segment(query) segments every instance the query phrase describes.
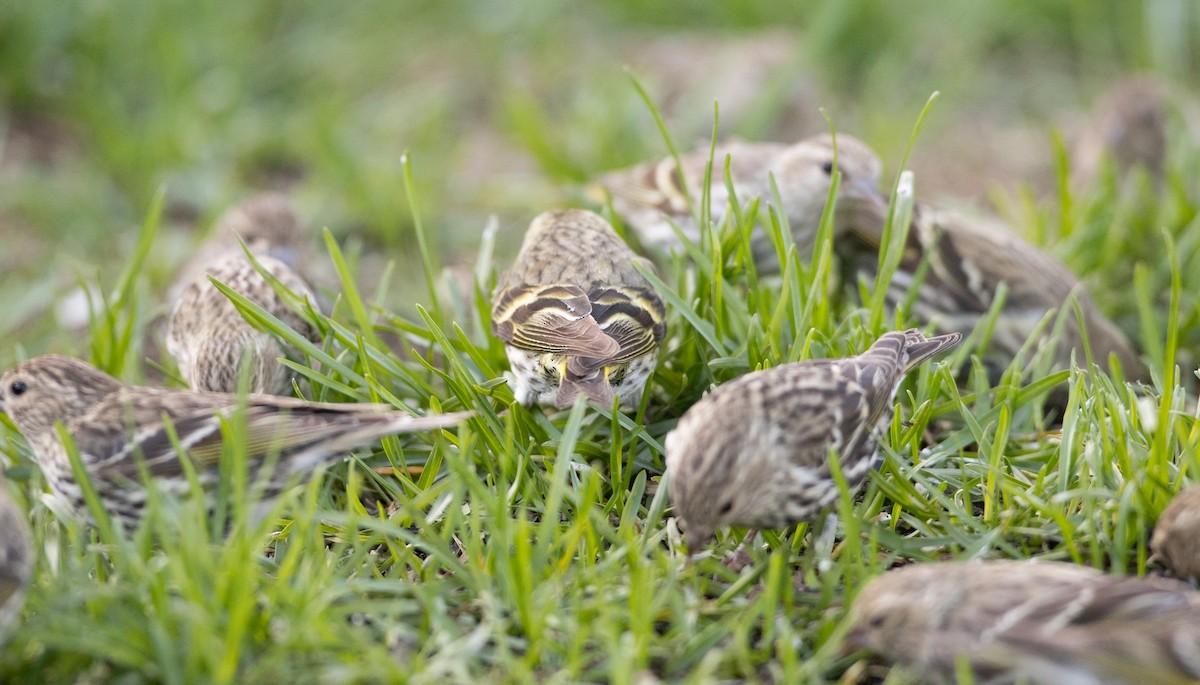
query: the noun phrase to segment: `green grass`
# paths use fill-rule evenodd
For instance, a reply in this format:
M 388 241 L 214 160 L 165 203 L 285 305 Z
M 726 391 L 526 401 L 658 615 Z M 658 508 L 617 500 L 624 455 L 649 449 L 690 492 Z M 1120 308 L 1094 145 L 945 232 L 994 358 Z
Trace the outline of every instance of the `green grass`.
M 294 364 L 318 400 L 386 402 L 425 411 L 475 410 L 477 417 L 455 431 L 390 439 L 295 489 L 265 520 L 252 518 L 237 468 L 225 477 L 226 520 L 212 521 L 194 501 L 153 500 L 149 521 L 132 535 L 84 526 L 54 509 L 24 441 L 4 417 L 0 451 L 32 520 L 38 552 L 37 576 L 16 630 L 0 651 L 0 682 L 173 683 L 578 682 L 712 681 L 833 682 L 866 664 L 839 651 L 844 605 L 862 583 L 898 559 L 1058 558 L 1122 573 L 1145 573 L 1149 528 L 1174 490 L 1200 476 L 1200 433 L 1193 375 L 1200 338 L 1200 200 L 1194 188 L 1200 149 L 1179 135 L 1162 190 L 1103 176 L 1093 187 L 1071 190 L 1061 164 L 1053 193 L 1010 188 L 994 193 L 1000 213 L 1032 241 L 1046 245 L 1084 277 L 1098 303 L 1145 349 L 1157 386 L 1139 391 L 1084 369 L 1044 377 L 1045 358 L 1023 359 L 992 387 L 969 346 L 913 373 L 901 390 L 881 469 L 856 496 L 839 501 L 837 525 L 763 533 L 741 573 L 720 564 L 746 531 L 725 531 L 711 550 L 686 561 L 661 479 L 663 439 L 680 415 L 708 389 L 758 367 L 859 352 L 881 331 L 907 325 L 868 289 L 842 283 L 825 234 L 814 256 L 796 254 L 776 201 L 744 206 L 649 275 L 668 306 L 669 334 L 643 406 L 625 414 L 579 405 L 557 414 L 511 406 L 503 348 L 489 333 L 490 292 L 530 217 L 549 206 L 573 202 L 568 186 L 607 168 L 666 153 L 713 134 L 711 99 L 699 114 L 658 117 L 652 73 L 641 95 L 614 60 L 587 67 L 571 51 L 688 27 L 759 27 L 791 19 L 804 28 L 801 62 L 834 87 L 832 116 L 837 129 L 878 141 L 894 174 L 923 102 L 941 90 L 913 149 L 934 143 L 947 122 L 984 103 L 1046 112 L 1040 96 L 1089 63 L 1186 75 L 1199 58 L 1193 12 L 1162 46 L 1149 39 L 1167 3 L 1011 3 L 1005 8 L 978 5 L 949 17 L 948 58 L 924 66 L 908 54 L 938 29 L 931 9 L 899 9 L 885 2 L 831 3 L 785 18 L 750 0 L 652 14 L 646 4 L 625 0 L 575 16 L 531 2 L 501 24 L 463 3 L 333 6 L 272 3 L 223 10 L 183 3 L 97 5 L 41 3 L 0 9 L 0 88 L 11 127 L 32 116 L 59 123 L 74 142 L 54 164 L 25 163 L 0 188 L 0 220 L 33 227 L 40 246 L 0 280 L 0 360 L 56 351 L 75 353 L 132 382 L 145 378 L 151 323 L 164 309 L 161 292 L 191 240 L 188 216 L 204 224 L 247 188 L 287 181 L 323 232 L 336 297 L 328 316 L 306 311 L 325 338 L 316 346 L 243 300 L 243 315 L 298 347 L 315 365 Z M 531 166 L 525 183 L 465 182 L 460 163 L 475 127 L 490 129 Z M 81 281 L 103 295 L 84 337 L 37 313 Z M 758 218 L 771 234 L 785 269 L 776 277 L 758 276 L 749 261 L 749 229 Z M 715 133 L 767 138 L 785 115 L 779 103 L 744 120 L 718 123 Z M 1060 381 L 1074 389 L 1060 430 L 1048 431 L 1041 405 L 1050 386 Z M 1046 60 L 1063 66 L 1016 85 L 1004 78 Z M 1098 69 L 1081 75 L 1091 90 L 1104 85 Z M 1001 82 L 1017 90 L 1011 104 L 995 95 Z M 692 198 L 697 214 L 710 217 L 706 198 Z M 500 214 L 500 231 L 484 229 L 491 211 Z M 1114 32 L 1118 18 L 1141 31 Z

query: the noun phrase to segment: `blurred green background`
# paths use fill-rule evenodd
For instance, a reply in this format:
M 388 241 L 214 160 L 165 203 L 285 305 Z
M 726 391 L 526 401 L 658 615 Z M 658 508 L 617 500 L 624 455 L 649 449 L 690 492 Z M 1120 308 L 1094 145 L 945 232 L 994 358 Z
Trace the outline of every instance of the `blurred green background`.
M 399 309 L 411 306 L 410 285 L 419 282 L 410 208 L 403 186 L 402 155 L 410 152 L 420 212 L 447 264 L 470 263 L 489 214 L 500 217 L 499 254 L 507 260 L 530 217 L 547 207 L 581 202 L 581 183 L 598 172 L 661 156 L 666 147 L 624 70 L 632 69 L 662 109 L 675 140 L 685 147 L 711 135 L 714 99 L 721 101 L 721 136 L 788 140 L 825 129 L 823 107 L 840 130 L 857 133 L 880 150 L 892 174 L 921 106 L 935 89 L 941 93 L 912 158 L 922 196 L 986 200 L 1006 197 L 1046 198 L 1054 193 L 1053 131 L 1061 131 L 1069 143 L 1095 97 L 1123 73 L 1148 70 L 1175 84 L 1190 84 L 1200 69 L 1200 6 L 1192 0 L 1034 0 L 942 2 L 732 0 L 724 2 L 486 2 L 466 0 L 331 3 L 312 0 L 251 2 L 20 0 L 0 4 L 0 362 L 50 349 L 78 353 L 79 285 L 111 290 L 158 188 L 166 188 L 166 222 L 142 284 L 154 302 L 177 265 L 222 210 L 254 190 L 279 189 L 293 194 L 315 230 L 326 225 L 358 254 L 364 288 L 389 258 L 400 266 L 391 297 Z

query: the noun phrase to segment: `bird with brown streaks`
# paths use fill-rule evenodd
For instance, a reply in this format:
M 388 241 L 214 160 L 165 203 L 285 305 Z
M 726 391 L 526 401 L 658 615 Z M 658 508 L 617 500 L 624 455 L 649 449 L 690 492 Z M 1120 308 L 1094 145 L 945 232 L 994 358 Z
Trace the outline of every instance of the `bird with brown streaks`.
M 854 599 L 850 611 L 855 625 L 847 639 L 848 646 L 868 648 L 900 664 L 924 680 L 939 683 L 954 683 L 961 667 L 966 666 L 977 684 L 1086 685 L 1194 685 L 1200 682 L 1200 595 L 1184 583 L 1160 578 L 1115 577 L 1093 569 L 1064 563 L 997 560 L 981 562 L 920 563 L 889 571 L 870 581 Z
M 720 386 L 687 410 L 666 440 L 666 481 L 678 516 L 683 520 L 690 553 L 700 547 L 722 526 L 781 528 L 808 520 L 835 500 L 839 490 L 832 476 L 829 455 L 835 449 L 846 483 L 853 492 L 864 480 L 876 455 L 881 434 L 892 421 L 895 394 L 906 374 L 927 359 L 957 344 L 962 337 L 956 333 L 927 338 L 915 330 L 886 332 L 860 355 L 847 358 L 814 360 L 787 364 L 747 374 Z
M 291 395 L 293 371 L 278 361 L 282 357 L 298 357 L 298 353 L 271 334 L 252 326 L 209 278 L 215 279 L 258 305 L 313 343 L 322 340 L 319 331 L 304 317 L 290 306 L 251 262 L 236 239 L 241 238 L 259 266 L 290 292 L 317 308 L 316 296 L 304 278 L 291 265 L 304 230 L 288 198 L 274 194 L 263 194 L 252 197 L 228 212 L 220 221 L 219 235 L 182 270 L 166 336 L 167 348 L 189 388 L 200 391 L 235 392 L 244 367 L 250 375 L 250 392 Z
M 773 175 L 783 207 L 798 255 L 803 261 L 810 258 L 829 193 L 835 168 L 840 171 L 836 221 L 838 226 L 855 220 L 850 215 L 859 205 L 849 201 L 878 199 L 881 162 L 871 149 L 852 136 L 820 134 L 791 144 L 733 141 L 718 146 L 712 156 L 713 168 L 710 187 L 712 219 L 718 225 L 731 206 L 723 168 L 728 156 L 735 199 L 743 208 L 757 197 L 763 208 L 772 197 L 770 180 Z M 681 155 L 678 167 L 673 157 L 602 175 L 594 185 L 611 199 L 613 209 L 632 228 L 643 245 L 669 249 L 680 244 L 671 224 L 675 224 L 694 243 L 700 236 L 688 199 L 697 204 L 702 196 L 706 164 L 711 156 L 708 146 Z M 756 227 L 750 243 L 754 261 L 761 273 L 779 269 L 777 252 L 762 227 Z
M 236 417 L 244 418 L 245 432 L 242 438 L 251 479 L 257 479 L 265 465 L 274 464 L 264 483 L 263 502 L 268 502 L 289 484 L 307 477 L 315 469 L 388 435 L 453 426 L 470 416 L 470 412 L 417 416 L 389 405 L 320 403 L 270 395 L 241 395 L 127 385 L 81 360 L 58 355 L 42 355 L 17 365 L 0 376 L 0 411 L 8 415 L 27 440 L 53 494 L 78 516 L 87 512 L 82 485 L 75 478 L 66 446 L 55 425 L 64 426 L 109 516 L 130 530 L 143 518 L 148 495 L 141 476 L 144 470 L 154 487 L 178 496 L 190 491 L 188 471 L 178 451 L 186 452 L 208 497 L 218 481 L 220 462 L 227 448 L 226 425 Z
M 600 216 L 582 209 L 544 212 L 532 221 L 514 265 L 501 277 L 494 295 L 492 330 L 504 344 L 512 369 L 506 376 L 518 403 L 569 406 L 581 392 L 593 403 L 608 407 L 616 396 L 623 405 L 637 405 L 656 363 L 659 345 L 665 334 L 665 311 L 661 300 L 634 264 L 650 264 L 635 254 Z

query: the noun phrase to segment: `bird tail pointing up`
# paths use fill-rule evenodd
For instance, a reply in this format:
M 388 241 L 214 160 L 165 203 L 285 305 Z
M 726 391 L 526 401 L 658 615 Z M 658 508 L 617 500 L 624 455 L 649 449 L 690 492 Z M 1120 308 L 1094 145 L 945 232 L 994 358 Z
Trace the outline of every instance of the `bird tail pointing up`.
M 927 359 L 958 344 L 962 338 L 962 334 L 957 332 L 926 338 L 918 329 L 910 329 L 904 332 L 905 345 L 901 358 L 904 362 L 904 372 L 906 373 L 914 368 Z

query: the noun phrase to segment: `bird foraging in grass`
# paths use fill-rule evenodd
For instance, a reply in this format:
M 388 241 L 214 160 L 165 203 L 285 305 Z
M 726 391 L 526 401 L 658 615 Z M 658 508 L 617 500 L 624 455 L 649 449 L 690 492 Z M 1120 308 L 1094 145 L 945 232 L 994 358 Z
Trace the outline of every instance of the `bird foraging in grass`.
M 600 216 L 582 209 L 544 212 L 532 221 L 514 265 L 501 277 L 494 295 L 492 331 L 504 344 L 512 369 L 506 376 L 517 401 L 526 405 L 535 403 L 567 407 L 582 393 L 594 404 L 609 406 L 615 396 L 626 406 L 639 403 L 645 383 L 654 370 L 660 342 L 665 334 L 665 311 L 661 300 L 634 265 L 649 262 L 635 254 Z
M 1152 560 L 1161 564 L 1179 579 L 1200 581 L 1200 484 L 1194 484 L 1178 493 L 1170 502 L 1157 521 L 1151 538 Z
M 469 412 L 416 417 L 386 405 L 317 403 L 266 395 L 237 395 L 127 385 L 82 361 L 58 355 L 44 355 L 18 365 L 0 376 L 0 407 L 27 439 L 54 495 L 77 514 L 86 511 L 83 489 L 73 474 L 67 450 L 56 429 L 57 422 L 65 427 L 98 496 L 113 519 L 131 529 L 142 518 L 147 497 L 140 470 L 145 469 L 153 486 L 176 496 L 189 491 L 189 484 L 175 444 L 185 452 L 207 491 L 216 485 L 226 437 L 222 424 L 236 417 L 244 418 L 244 444 L 251 479 L 257 479 L 264 463 L 274 463 L 262 495 L 267 500 L 320 465 L 367 446 L 387 435 L 454 426 L 469 416 Z
M 853 491 L 864 481 L 877 451 L 877 440 L 892 420 L 894 396 L 906 374 L 925 360 L 957 344 L 962 337 L 956 333 L 927 338 L 916 330 L 884 333 L 867 351 L 854 357 L 793 363 L 751 373 L 719 386 L 687 411 L 666 439 L 667 484 L 677 513 L 683 522 L 690 551 L 700 548 L 720 526 L 779 528 L 806 521 L 835 500 L 839 491 L 830 471 L 829 453 L 835 450 L 847 484 Z
M 786 215 L 798 255 L 805 260 L 811 256 L 836 167 L 841 173 L 834 226 L 854 221 L 850 215 L 858 205 L 848 201 L 878 199 L 881 164 L 874 152 L 859 140 L 845 134 L 834 137 L 824 133 L 792 144 L 731 142 L 718 146 L 712 156 L 713 167 L 710 185 L 712 220 L 719 225 L 731 205 L 723 172 L 726 156 L 730 161 L 730 173 L 737 202 L 743 207 L 758 197 L 763 208 L 772 197 L 770 179 L 773 174 L 783 206 L 777 210 Z M 595 189 L 608 196 L 615 211 L 646 246 L 668 248 L 679 245 L 679 239 L 670 224 L 674 223 L 694 243 L 701 236 L 686 198 L 700 203 L 710 150 L 707 146 L 682 155 L 678 166 L 673 157 L 606 174 L 595 181 Z M 750 242 L 754 261 L 760 272 L 779 270 L 777 252 L 763 229 L 757 226 Z
M 923 680 L 951 684 L 964 666 L 979 685 L 1020 682 L 1041 685 L 1180 685 L 1200 683 L 1200 595 L 1184 584 L 1164 579 L 1108 576 L 1094 569 L 1054 562 L 991 561 L 916 564 L 887 572 L 869 582 L 855 598 L 850 609 L 854 625 L 847 639 L 849 646 L 870 649 L 907 668 Z
M 1071 160 L 1071 180 L 1075 188 L 1083 188 L 1095 183 L 1106 163 L 1111 163 L 1118 179 L 1128 176 L 1136 169 L 1142 168 L 1156 184 L 1162 181 L 1169 145 L 1168 126 L 1172 104 L 1172 94 L 1166 82 L 1144 75 L 1126 75 L 1116 80 L 1095 102 L 1089 120 L 1073 146 Z
M 286 197 L 273 194 L 257 195 L 229 211 L 220 222 L 219 237 L 183 270 L 177 296 L 168 325 L 166 345 L 189 388 L 195 390 L 232 393 L 238 390 L 239 375 L 244 365 L 250 376 L 250 392 L 291 395 L 293 372 L 277 360 L 282 357 L 299 354 L 281 344 L 274 335 L 258 329 L 246 321 L 228 297 L 214 286 L 210 277 L 226 285 L 264 309 L 310 341 L 320 342 L 320 334 L 306 319 L 290 307 L 252 263 L 237 240 L 239 236 L 261 267 L 288 290 L 316 307 L 316 298 L 308 284 L 292 267 L 297 244 L 301 242 L 304 229 Z
M 12 499 L 2 479 L 0 479 L 0 643 L 2 643 L 7 628 L 11 625 L 22 606 L 25 592 L 32 576 L 33 550 L 30 535 L 24 513 Z

